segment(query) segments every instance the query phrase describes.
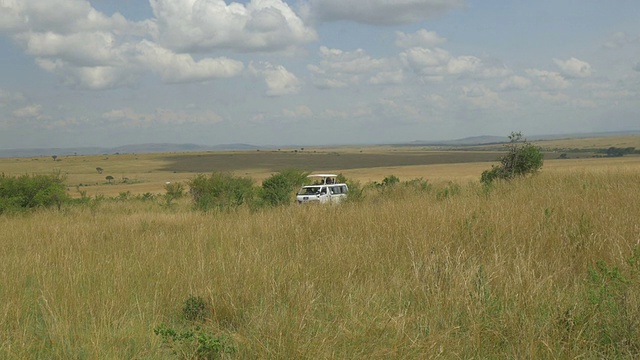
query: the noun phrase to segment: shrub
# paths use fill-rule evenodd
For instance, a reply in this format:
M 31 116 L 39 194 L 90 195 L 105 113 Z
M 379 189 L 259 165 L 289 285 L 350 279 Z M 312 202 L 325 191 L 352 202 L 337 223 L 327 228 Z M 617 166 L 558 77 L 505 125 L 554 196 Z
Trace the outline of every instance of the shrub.
M 170 182 L 165 184 L 164 188 L 166 192 L 166 197 L 173 199 L 177 199 L 182 198 L 185 194 L 184 186 L 183 183 L 179 182 Z
M 364 197 L 364 190 L 360 182 L 355 180 L 351 180 L 347 178 L 341 173 L 337 175 L 336 180 L 339 183 L 345 183 L 349 189 L 347 196 L 345 200 L 348 202 L 357 202 L 361 201 Z
M 213 209 L 224 210 L 234 208 L 247 203 L 250 204 L 254 201 L 255 189 L 251 178 L 236 177 L 230 174 L 224 173 L 214 173 L 208 176 L 200 174 L 188 182 L 190 189 L 190 193 L 193 198 L 196 208 L 205 211 Z
M 383 179 L 382 183 L 375 183 L 376 187 L 381 188 L 389 188 L 394 186 L 400 182 L 400 179 L 394 175 L 389 175 Z
M 189 321 L 202 321 L 206 319 L 210 307 L 202 297 L 198 297 L 190 296 L 185 302 L 183 306 L 182 311 L 184 318 Z
M 307 173 L 295 169 L 291 169 L 275 174 L 263 181 L 261 196 L 263 201 L 268 205 L 275 206 L 287 204 L 291 202 L 294 191 L 304 183 Z
M 58 174 L 46 175 L 25 175 L 17 177 L 11 177 L 7 176 L 3 173 L 0 177 L 0 213 L 15 211 L 21 209 L 56 206 L 59 208 L 63 203 L 69 200 L 63 183 L 64 178 Z
M 223 357 L 226 354 L 233 354 L 236 350 L 229 338 L 223 334 L 219 336 L 215 336 L 208 332 L 204 329 L 199 327 L 182 330 L 177 330 L 164 324 L 161 324 L 153 330 L 155 334 L 162 337 L 163 341 L 179 359 L 214 359 Z
M 480 181 L 484 184 L 489 184 L 496 179 L 502 179 L 509 180 L 516 176 L 521 176 L 537 172 L 543 166 L 543 155 L 540 149 L 532 144 L 528 143 L 526 139 L 520 142 L 523 138 L 521 132 L 514 132 L 509 136 L 510 142 L 507 146 L 507 153 L 499 158 L 500 165 L 495 165 L 489 170 L 483 171 Z

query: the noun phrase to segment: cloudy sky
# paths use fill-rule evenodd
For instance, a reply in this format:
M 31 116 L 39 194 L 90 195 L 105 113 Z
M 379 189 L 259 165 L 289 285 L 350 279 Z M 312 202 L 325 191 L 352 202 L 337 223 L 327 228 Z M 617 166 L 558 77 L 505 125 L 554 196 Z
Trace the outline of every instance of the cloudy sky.
M 517 129 L 529 135 L 640 129 L 640 0 L 482 0 L 249 0 L 236 2 L 213 0 L 0 0 L 0 149 L 43 147 L 109 146 L 148 143 L 192 143 L 205 145 L 246 143 L 258 145 L 380 143 L 451 139 L 483 135 L 506 135 Z

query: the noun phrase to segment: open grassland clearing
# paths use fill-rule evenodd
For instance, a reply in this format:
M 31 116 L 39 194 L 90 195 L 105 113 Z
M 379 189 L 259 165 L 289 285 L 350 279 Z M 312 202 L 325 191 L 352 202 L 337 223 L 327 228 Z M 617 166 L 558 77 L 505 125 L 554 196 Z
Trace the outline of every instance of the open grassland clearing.
M 631 135 L 629 136 L 617 136 L 605 137 L 583 138 L 562 139 L 554 140 L 538 141 L 532 142 L 537 146 L 539 146 L 545 150 L 553 150 L 564 149 L 568 150 L 579 149 L 606 149 L 612 147 L 617 147 L 622 148 L 633 147 L 640 150 L 640 136 L 636 135 Z
M 640 170 L 637 164 L 619 163 L 597 168 L 546 168 L 538 175 L 483 187 L 476 182 L 439 184 L 420 190 L 401 186 L 368 193 L 361 202 L 332 206 L 289 206 L 253 211 L 242 207 L 232 212 L 194 212 L 187 198 L 168 206 L 156 201 L 106 199 L 54 210 L 0 217 L 0 245 L 2 249 L 0 269 L 0 358 L 177 358 L 203 351 L 225 358 L 629 358 L 640 356 Z M 197 297 L 204 303 L 202 319 L 186 319 L 185 300 Z M 204 345 L 188 338 L 170 338 L 168 328 L 182 334 L 193 331 L 221 346 Z
M 482 172 L 493 164 L 502 151 L 445 151 L 422 147 L 382 147 L 369 147 L 312 148 L 253 151 L 158 154 L 116 154 L 93 156 L 74 156 L 58 157 L 55 162 L 51 157 L 27 158 L 0 158 L 0 172 L 10 176 L 29 174 L 49 174 L 59 171 L 65 178 L 69 194 L 77 198 L 81 195 L 114 197 L 124 193 L 135 195 L 163 193 L 166 182 L 186 182 L 198 174 L 220 171 L 250 177 L 258 183 L 280 170 L 294 167 L 305 171 L 341 173 L 348 177 L 361 182 L 379 181 L 386 176 L 393 174 L 403 180 L 422 178 L 431 181 L 455 181 L 464 183 L 477 180 Z M 548 153 L 545 168 L 605 167 L 620 161 L 631 163 L 640 161 L 640 157 L 628 156 L 618 159 L 575 159 L 587 156 L 583 153 L 572 154 L 571 158 L 555 161 L 559 153 Z

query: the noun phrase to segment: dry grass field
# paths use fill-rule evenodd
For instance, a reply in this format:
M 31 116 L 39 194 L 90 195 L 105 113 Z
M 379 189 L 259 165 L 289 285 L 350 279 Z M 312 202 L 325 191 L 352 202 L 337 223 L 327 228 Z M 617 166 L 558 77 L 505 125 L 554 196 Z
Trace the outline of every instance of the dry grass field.
M 89 156 L 75 156 L 59 157 L 56 162 L 50 157 L 26 158 L 0 158 L 0 172 L 10 176 L 29 174 L 48 174 L 59 172 L 65 176 L 69 194 L 80 197 L 80 190 L 90 196 L 102 195 L 112 197 L 124 192 L 134 194 L 163 193 L 165 182 L 186 182 L 198 174 L 220 171 L 253 178 L 258 183 L 282 169 L 294 168 L 306 171 L 341 173 L 350 178 L 363 182 L 378 181 L 392 174 L 403 180 L 422 178 L 432 181 L 453 181 L 464 182 L 477 180 L 482 171 L 490 167 L 501 153 L 501 146 L 491 150 L 461 150 L 447 151 L 426 147 L 401 147 L 380 146 L 376 147 L 351 147 L 291 149 L 252 151 L 155 154 L 116 154 Z M 606 167 L 610 164 L 628 163 L 633 164 L 638 157 L 626 157 L 619 159 L 590 159 L 591 153 L 571 153 L 570 159 L 556 160 L 559 154 L 551 150 L 564 148 L 571 149 L 598 148 L 640 146 L 640 136 L 590 139 L 572 139 L 536 143 L 548 151 L 545 168 L 557 168 Z M 106 176 L 113 176 L 112 182 L 106 181 Z M 98 173 L 97 168 L 103 169 L 102 173 Z
M 491 162 L 441 164 L 392 164 L 327 168 L 366 183 L 392 174 L 406 180 L 422 177 L 433 185 L 421 190 L 405 186 L 368 192 L 362 201 L 334 206 L 287 206 L 255 210 L 242 207 L 231 212 L 202 212 L 193 210 L 188 197 L 169 205 L 157 199 L 108 199 L 122 191 L 161 193 L 164 181 L 186 181 L 195 172 L 174 170 L 182 155 L 153 154 L 45 159 L 0 159 L 0 171 L 6 174 L 48 173 L 55 169 L 65 174 L 72 193 L 80 182 L 89 193 L 108 196 L 79 204 L 0 217 L 0 359 L 182 359 L 209 358 L 256 359 L 436 359 L 593 359 L 607 358 L 636 359 L 640 352 L 640 157 L 547 160 L 540 174 L 483 188 L 477 180 Z M 202 300 L 202 319 L 188 320 L 185 306 L 190 299 Z M 260 180 L 275 171 L 267 166 L 233 170 Z M 108 173 L 118 180 L 113 185 L 105 184 Z M 121 183 L 123 176 L 135 183 Z

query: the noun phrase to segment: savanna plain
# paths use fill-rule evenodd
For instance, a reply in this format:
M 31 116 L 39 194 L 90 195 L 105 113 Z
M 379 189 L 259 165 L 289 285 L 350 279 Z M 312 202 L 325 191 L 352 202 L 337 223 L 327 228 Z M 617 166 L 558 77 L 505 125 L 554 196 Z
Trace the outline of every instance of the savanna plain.
M 57 207 L 0 215 L 0 359 L 216 359 L 357 359 L 501 359 L 635 359 L 640 357 L 640 156 L 593 157 L 596 148 L 640 146 L 640 137 L 617 138 L 568 140 L 537 144 L 546 150 L 545 164 L 538 174 L 484 185 L 478 181 L 483 170 L 490 168 L 501 149 L 449 149 L 400 147 L 289 149 L 218 153 L 134 154 L 0 159 L 0 171 L 7 176 L 56 172 L 64 177 L 69 195 L 80 200 Z M 254 208 L 242 205 L 230 210 L 197 211 L 189 194 L 172 200 L 162 195 L 168 183 L 186 183 L 197 174 L 223 171 L 252 178 L 257 183 L 286 168 L 340 173 L 362 186 L 361 198 L 335 205 L 290 205 Z M 383 179 L 393 175 L 401 181 L 384 187 Z

